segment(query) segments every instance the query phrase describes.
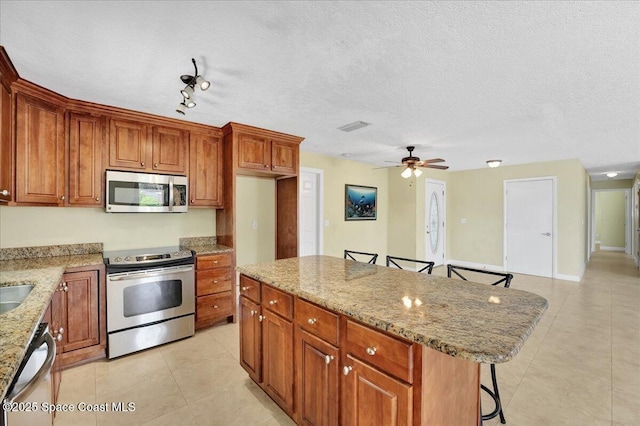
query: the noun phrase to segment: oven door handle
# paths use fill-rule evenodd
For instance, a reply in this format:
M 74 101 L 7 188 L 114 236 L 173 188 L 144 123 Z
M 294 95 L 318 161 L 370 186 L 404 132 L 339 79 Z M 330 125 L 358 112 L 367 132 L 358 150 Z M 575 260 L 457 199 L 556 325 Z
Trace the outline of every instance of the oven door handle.
M 148 277 L 155 277 L 171 273 L 188 272 L 193 270 L 193 266 L 186 266 L 184 267 L 177 267 L 174 269 L 169 268 L 161 270 L 150 272 L 127 273 L 127 275 L 116 275 L 118 276 L 108 275 L 108 281 L 122 281 L 138 279 Z

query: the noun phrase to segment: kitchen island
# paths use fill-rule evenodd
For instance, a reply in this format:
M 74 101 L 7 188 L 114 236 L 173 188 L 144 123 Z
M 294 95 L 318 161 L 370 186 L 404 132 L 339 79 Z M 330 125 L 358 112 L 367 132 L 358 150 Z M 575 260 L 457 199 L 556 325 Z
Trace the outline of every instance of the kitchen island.
M 323 256 L 310 256 L 237 267 L 241 274 L 241 363 L 255 381 L 299 424 L 314 423 L 329 417 L 328 423 L 356 424 L 366 422 L 390 424 L 478 424 L 481 363 L 501 363 L 511 360 L 520 350 L 547 308 L 547 300 L 531 293 Z M 326 365 L 326 371 L 319 371 L 321 365 L 312 358 L 320 354 Z

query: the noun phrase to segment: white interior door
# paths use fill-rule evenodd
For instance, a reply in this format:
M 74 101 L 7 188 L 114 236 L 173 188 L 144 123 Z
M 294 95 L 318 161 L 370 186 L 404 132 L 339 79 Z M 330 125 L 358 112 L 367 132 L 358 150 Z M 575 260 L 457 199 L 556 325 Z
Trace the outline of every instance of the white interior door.
M 554 245 L 554 206 L 555 202 L 553 177 L 541 179 L 510 181 L 506 181 L 505 188 L 505 261 L 506 269 L 510 272 L 549 277 L 553 277 Z
M 322 254 L 322 230 L 321 226 L 322 222 L 322 194 L 321 190 L 322 186 L 322 170 L 301 169 L 299 180 L 299 252 L 298 256 L 305 256 Z
M 444 264 L 445 216 L 445 182 L 427 179 L 425 187 L 425 256 L 425 260 L 434 262 L 436 266 Z

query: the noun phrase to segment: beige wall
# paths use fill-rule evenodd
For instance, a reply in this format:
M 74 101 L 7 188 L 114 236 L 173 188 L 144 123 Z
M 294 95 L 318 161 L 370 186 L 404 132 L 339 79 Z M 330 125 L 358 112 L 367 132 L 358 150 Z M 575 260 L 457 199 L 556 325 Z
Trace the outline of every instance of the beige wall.
M 0 206 L 0 248 L 103 242 L 105 250 L 170 246 L 178 245 L 180 237 L 207 236 L 216 235 L 215 209 L 190 209 L 187 213 L 173 214 L 143 213 L 105 213 L 104 209 L 59 207 L 16 207 Z
M 504 180 L 553 176 L 557 177 L 557 274 L 576 277 L 581 275 L 586 261 L 587 245 L 586 233 L 587 219 L 587 175 L 579 160 L 564 160 L 553 162 L 539 163 L 455 172 L 449 174 L 447 210 L 449 246 L 447 255 L 449 259 L 496 266 L 503 266 L 504 188 Z M 461 223 L 461 218 L 466 218 L 466 224 Z
M 633 187 L 634 179 L 620 179 L 618 180 L 605 180 L 591 181 L 591 189 L 595 190 L 602 189 L 627 189 Z
M 388 172 L 384 170 L 373 170 L 374 166 L 354 161 L 326 156 L 301 151 L 300 162 L 301 167 L 317 168 L 324 170 L 324 198 L 323 219 L 328 222 L 328 226 L 324 226 L 323 241 L 323 254 L 331 256 L 342 257 L 344 249 L 369 252 L 375 252 L 379 254 L 378 264 L 383 264 L 387 251 L 389 211 L 389 193 Z M 344 221 L 345 184 L 353 184 L 377 187 L 378 191 L 377 219 L 361 221 Z
M 599 241 L 602 247 L 619 248 L 624 248 L 626 243 L 625 234 L 625 216 L 626 200 L 624 191 L 602 191 L 595 193 L 595 212 L 596 234 L 596 241 Z
M 242 265 L 275 260 L 275 179 L 243 176 L 237 176 L 236 182 L 236 265 Z M 253 229 L 254 220 L 257 224 L 257 229 Z

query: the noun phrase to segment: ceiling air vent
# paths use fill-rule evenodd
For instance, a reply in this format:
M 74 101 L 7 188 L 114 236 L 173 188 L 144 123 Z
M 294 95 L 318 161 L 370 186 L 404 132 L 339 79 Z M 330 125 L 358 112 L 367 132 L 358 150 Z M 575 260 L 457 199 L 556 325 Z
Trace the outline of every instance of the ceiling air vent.
M 368 126 L 372 124 L 370 123 L 369 123 L 361 121 L 357 121 L 352 123 L 343 126 L 337 128 L 345 132 L 349 132 Z

